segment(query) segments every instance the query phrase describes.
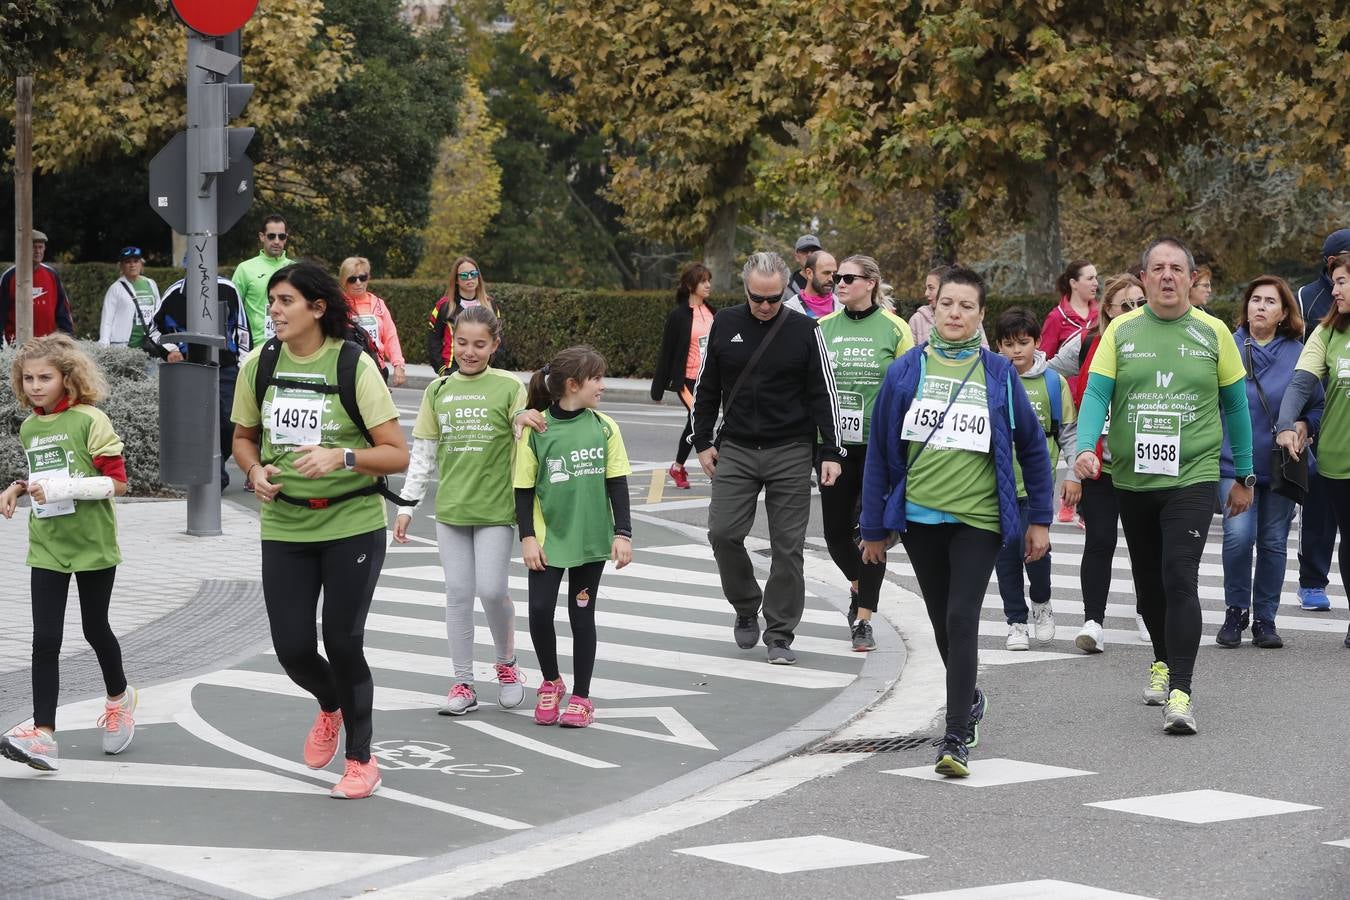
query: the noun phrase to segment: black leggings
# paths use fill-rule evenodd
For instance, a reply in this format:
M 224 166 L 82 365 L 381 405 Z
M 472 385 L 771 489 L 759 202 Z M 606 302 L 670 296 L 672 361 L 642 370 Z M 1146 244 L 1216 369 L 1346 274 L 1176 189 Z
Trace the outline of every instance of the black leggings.
M 1112 480 L 1110 474 L 1102 473 L 1098 479 L 1087 479 L 1082 482 L 1082 495 L 1078 507 L 1085 529 L 1085 538 L 1080 571 L 1080 584 L 1084 605 L 1084 617 L 1101 625 L 1104 621 L 1112 573 L 1112 564 L 1117 544 L 1119 511 Z
M 560 678 L 554 617 L 557 597 L 565 571 L 568 577 L 568 615 L 573 641 L 573 695 L 589 699 L 589 687 L 594 668 L 597 644 L 595 617 L 598 589 L 605 562 L 597 561 L 566 569 L 548 566 L 542 571 L 529 570 L 528 576 L 529 629 L 535 652 L 544 678 L 551 681 Z M 590 599 L 584 606 L 578 604 L 577 597 L 583 594 Z
M 1167 663 L 1171 688 L 1190 693 L 1195 662 L 1201 636 L 1202 618 L 1198 594 L 1198 571 L 1211 524 L 1217 490 L 1216 482 L 1204 482 L 1180 488 L 1151 491 L 1116 490 L 1121 522 L 1129 550 L 1138 611 L 1143 616 L 1153 643 L 1155 660 Z
M 34 725 L 55 730 L 59 688 L 59 656 L 62 644 L 69 585 L 72 573 L 36 568 L 31 569 L 31 596 L 33 627 L 32 682 L 34 701 Z M 125 691 L 127 684 L 123 668 L 120 646 L 109 624 L 108 616 L 116 566 L 103 569 L 74 573 L 78 588 L 83 634 L 98 658 L 108 696 L 115 696 Z
M 325 712 L 342 711 L 346 734 L 346 758 L 368 762 L 372 737 L 373 678 L 364 656 L 364 626 L 385 555 L 386 531 L 382 529 L 333 541 L 301 542 L 262 540 L 262 573 L 264 596 L 273 643 L 279 661 L 291 680 L 314 696 Z M 317 652 L 316 611 L 321 588 L 323 596 L 323 636 L 326 659 Z
M 856 531 L 859 517 L 866 446 L 848 447 L 848 455 L 842 459 L 840 475 L 833 486 L 820 486 L 820 497 L 824 535 L 831 557 L 846 579 L 859 582 L 858 607 L 876 612 L 880 588 L 886 572 L 886 563 L 863 564 Z
M 978 664 L 978 632 L 981 608 L 1001 545 L 1001 535 L 964 524 L 921 525 L 911 523 L 901 537 L 920 586 L 939 651 L 947 670 L 947 699 L 946 732 L 958 735 L 965 734 L 975 696 Z
M 690 454 L 692 446 L 690 440 L 692 433 L 692 413 L 694 380 L 685 378 L 684 383 L 684 388 L 680 390 L 678 396 L 689 412 L 684 428 L 679 439 L 675 460 L 677 465 L 683 465 Z
M 1338 564 L 1343 584 L 1350 572 L 1350 479 L 1335 479 L 1324 476 L 1316 480 L 1321 486 L 1325 486 L 1326 494 L 1334 513 L 1341 540 L 1338 549 Z

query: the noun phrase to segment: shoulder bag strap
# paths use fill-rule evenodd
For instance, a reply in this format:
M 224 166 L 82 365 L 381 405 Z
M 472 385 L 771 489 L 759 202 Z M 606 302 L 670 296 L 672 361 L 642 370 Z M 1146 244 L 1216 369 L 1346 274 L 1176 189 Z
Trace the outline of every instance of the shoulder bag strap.
M 1259 380 L 1255 374 L 1251 354 L 1251 339 L 1247 338 L 1244 343 L 1244 351 L 1247 373 L 1247 378 L 1255 384 L 1259 399 L 1268 420 L 1271 424 L 1272 434 L 1276 433 L 1276 427 L 1263 389 Z
M 957 400 L 962 390 L 976 367 L 980 366 L 983 360 L 981 353 L 977 350 L 975 362 L 967 371 L 961 382 L 953 392 L 943 413 L 928 435 L 920 445 L 914 456 L 907 464 L 907 469 L 911 469 L 942 424 Z M 922 390 L 922 383 L 926 366 L 921 371 L 919 390 Z
M 137 295 L 135 291 L 125 278 L 119 278 L 118 283 L 122 284 L 124 288 L 128 293 L 133 302 L 133 307 L 137 319 L 143 331 L 148 338 L 150 331 L 143 317 Z
M 724 413 L 730 410 L 733 401 L 740 389 L 746 382 L 749 375 L 783 326 L 789 315 L 787 310 L 780 309 L 778 317 L 747 363 L 731 390 L 726 396 L 723 408 Z

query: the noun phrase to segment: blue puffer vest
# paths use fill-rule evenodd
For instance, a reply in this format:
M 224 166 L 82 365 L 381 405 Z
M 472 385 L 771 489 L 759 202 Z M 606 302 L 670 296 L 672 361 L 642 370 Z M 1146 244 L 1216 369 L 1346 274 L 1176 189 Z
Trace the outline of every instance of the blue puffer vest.
M 1002 356 L 982 348 L 995 468 L 1001 533 L 1004 545 L 1020 539 L 1021 523 L 1013 464 L 1014 442 L 1022 469 L 1029 505 L 1029 522 L 1048 526 L 1051 522 L 1054 479 L 1043 429 L 1011 362 Z M 918 388 L 921 359 L 927 345 L 922 345 L 909 351 L 889 367 L 874 406 L 864 477 L 860 523 L 861 536 L 867 540 L 884 540 L 890 531 L 902 533 L 906 530 L 905 495 L 909 442 L 900 438 L 903 422 Z

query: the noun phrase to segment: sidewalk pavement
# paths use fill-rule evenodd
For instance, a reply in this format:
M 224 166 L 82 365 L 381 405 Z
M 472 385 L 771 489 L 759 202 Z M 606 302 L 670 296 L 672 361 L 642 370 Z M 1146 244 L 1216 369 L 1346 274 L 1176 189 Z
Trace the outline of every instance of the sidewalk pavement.
M 605 376 L 605 397 L 610 400 L 629 402 L 652 402 L 650 396 L 651 378 L 621 378 Z M 407 379 L 404 388 L 422 390 L 437 376 L 430 365 L 410 364 L 405 367 Z M 667 390 L 662 404 L 668 405 L 681 406 L 678 396 Z M 533 372 L 515 372 L 514 374 L 526 384 Z

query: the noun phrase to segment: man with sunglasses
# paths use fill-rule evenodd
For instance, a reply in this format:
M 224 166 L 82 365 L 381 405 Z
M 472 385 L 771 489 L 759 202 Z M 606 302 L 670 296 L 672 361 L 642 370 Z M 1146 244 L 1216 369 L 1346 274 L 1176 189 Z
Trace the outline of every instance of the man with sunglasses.
M 243 261 L 234 270 L 232 280 L 245 309 L 253 345 L 259 346 L 274 335 L 271 319 L 267 315 L 267 285 L 273 273 L 294 261 L 285 254 L 289 237 L 284 217 L 272 212 L 265 218 L 258 236 L 261 248 L 257 256 Z
M 692 443 L 703 469 L 713 481 L 708 533 L 724 593 L 736 614 L 733 635 L 739 647 L 750 650 L 760 639 L 759 613 L 764 613 L 763 638 L 769 663 L 791 665 L 797 660 L 790 647 L 804 608 L 803 545 L 810 514 L 811 471 L 818 452 L 822 485 L 832 485 L 840 473 L 841 449 L 838 399 L 826 348 L 815 321 L 782 305 L 782 294 L 790 276 L 786 265 L 776 253 L 752 253 L 741 273 L 748 302 L 722 310 L 714 318 L 694 393 Z M 760 492 L 764 491 L 772 558 L 769 577 L 762 590 L 743 541 L 753 527 Z

